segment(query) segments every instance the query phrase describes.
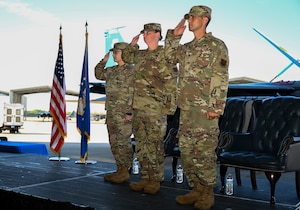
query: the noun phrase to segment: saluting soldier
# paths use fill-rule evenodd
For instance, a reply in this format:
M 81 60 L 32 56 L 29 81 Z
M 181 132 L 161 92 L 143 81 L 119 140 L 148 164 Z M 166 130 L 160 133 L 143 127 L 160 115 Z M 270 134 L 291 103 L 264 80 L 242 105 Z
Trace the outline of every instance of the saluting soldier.
M 169 62 L 179 62 L 178 105 L 180 109 L 180 122 L 178 135 L 183 167 L 189 185 L 193 187 L 192 191 L 184 195 L 175 197 L 178 204 L 194 204 L 195 209 L 210 209 L 214 204 L 214 196 L 213 187 L 217 185 L 216 158 L 215 150 L 219 131 L 218 126 L 218 119 L 223 112 L 226 100 L 228 83 L 228 70 L 229 60 L 227 48 L 223 41 L 206 32 L 206 28 L 211 19 L 211 8 L 202 5 L 192 7 L 190 10 L 173 30 L 168 30 L 165 43 L 166 55 Z M 183 45 L 178 44 L 186 28 L 185 21 L 188 21 L 189 30 L 194 33 L 194 40 Z
M 127 119 L 133 118 L 133 131 L 136 143 L 136 147 L 137 157 L 141 166 L 141 180 L 135 183 L 129 184 L 132 191 L 143 191 L 149 194 L 156 194 L 160 188 L 160 182 L 164 180 L 164 149 L 163 140 L 166 130 L 166 118 L 167 114 L 174 114 L 176 107 L 175 101 L 176 87 L 176 66 L 171 64 L 167 63 L 164 57 L 164 48 L 158 44 L 162 38 L 161 33 L 162 32 L 160 23 L 149 23 L 144 25 L 144 29 L 138 35 L 134 37 L 131 43 L 131 52 L 127 53 L 129 61 L 135 64 L 135 68 L 134 95 L 132 103 L 133 113 L 128 113 Z M 141 34 L 143 35 L 144 41 L 147 45 L 147 49 L 139 50 L 137 43 Z
M 130 45 L 124 42 L 114 43 L 114 46 L 95 67 L 95 76 L 97 79 L 106 81 L 106 100 L 105 104 L 106 114 L 106 122 L 111 150 L 116 162 L 117 168 L 116 172 L 104 176 L 104 180 L 114 183 L 121 183 L 128 182 L 130 178 L 129 169 L 131 167 L 133 158 L 133 150 L 131 145 L 132 125 L 132 121 L 125 121 L 125 113 L 132 112 L 131 107 L 128 103 L 128 99 L 133 98 L 133 91 L 132 82 L 134 78 L 134 69 L 122 59 L 122 51 Z M 114 60 L 118 64 L 112 67 L 104 68 L 108 60 L 110 51 L 111 53 L 112 51 Z

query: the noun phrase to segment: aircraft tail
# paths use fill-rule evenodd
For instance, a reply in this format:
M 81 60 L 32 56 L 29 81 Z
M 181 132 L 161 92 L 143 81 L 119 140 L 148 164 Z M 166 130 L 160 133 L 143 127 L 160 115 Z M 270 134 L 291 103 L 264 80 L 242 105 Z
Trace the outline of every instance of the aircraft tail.
M 105 53 L 107 53 L 112 47 L 113 49 L 113 45 L 118 42 L 122 42 L 124 41 L 122 35 L 121 37 L 121 32 L 120 34 L 119 29 L 126 27 L 124 26 L 120 26 L 120 27 L 109 29 L 104 32 L 105 40 Z M 112 55 L 110 53 L 109 59 L 106 65 L 106 67 L 108 67 L 116 65 L 116 64 L 113 59 Z
M 76 113 L 77 112 L 73 111 L 67 116 L 67 119 L 75 118 L 76 117 Z

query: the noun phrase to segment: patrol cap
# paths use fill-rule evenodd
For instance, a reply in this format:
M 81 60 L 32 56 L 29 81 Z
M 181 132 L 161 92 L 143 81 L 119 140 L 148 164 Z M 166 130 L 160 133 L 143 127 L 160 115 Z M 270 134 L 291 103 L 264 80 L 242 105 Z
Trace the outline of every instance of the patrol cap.
M 211 17 L 211 8 L 210 8 L 206 6 L 198 5 L 200 6 L 194 6 L 190 9 L 189 13 L 188 13 L 184 15 L 184 19 L 188 19 L 190 15 L 193 16 L 198 16 L 202 17 L 200 16 L 208 17 L 210 21 Z
M 115 43 L 113 48 L 111 49 L 110 50 L 110 51 L 117 50 L 124 50 L 125 48 L 129 46 L 129 44 L 125 42 L 117 42 L 119 43 Z
M 139 33 L 144 33 L 144 31 L 150 31 L 161 32 L 161 25 L 158 23 L 147 23 L 149 24 L 145 24 L 144 27 L 144 29 Z

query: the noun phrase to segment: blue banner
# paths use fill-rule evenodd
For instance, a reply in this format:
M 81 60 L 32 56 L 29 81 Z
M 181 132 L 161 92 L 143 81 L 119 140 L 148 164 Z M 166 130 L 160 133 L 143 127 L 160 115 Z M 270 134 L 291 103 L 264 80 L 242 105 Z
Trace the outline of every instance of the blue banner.
M 80 85 L 80 89 L 78 101 L 77 114 L 77 127 L 78 131 L 81 135 L 81 154 L 80 158 L 81 162 L 85 162 L 87 158 L 88 154 L 88 142 L 90 139 L 90 89 L 89 85 L 88 64 L 88 35 L 87 31 L 85 35 L 86 37 L 86 42 L 84 58 L 83 63 L 81 80 Z

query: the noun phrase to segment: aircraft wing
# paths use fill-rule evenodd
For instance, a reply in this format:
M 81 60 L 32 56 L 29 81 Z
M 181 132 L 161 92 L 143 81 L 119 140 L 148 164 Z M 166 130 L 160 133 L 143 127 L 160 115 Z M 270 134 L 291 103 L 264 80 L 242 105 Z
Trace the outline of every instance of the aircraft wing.
M 106 93 L 105 91 L 105 87 L 106 83 L 104 82 L 92 82 L 88 83 L 90 84 L 90 92 L 93 93 L 105 94 Z
M 292 61 L 292 63 L 296 65 L 300 68 L 300 62 L 298 60 L 294 58 L 290 55 L 281 47 L 277 45 L 261 33 L 258 30 L 254 28 L 252 29 L 256 32 L 266 40 L 273 46 L 277 49 L 291 61 Z

